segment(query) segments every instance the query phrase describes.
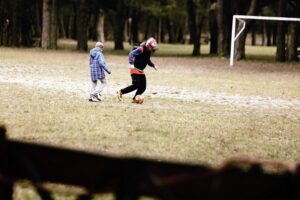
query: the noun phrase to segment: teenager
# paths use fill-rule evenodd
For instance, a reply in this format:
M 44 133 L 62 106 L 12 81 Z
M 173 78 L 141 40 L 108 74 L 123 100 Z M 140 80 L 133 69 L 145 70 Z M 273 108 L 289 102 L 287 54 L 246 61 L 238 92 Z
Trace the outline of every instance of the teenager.
M 131 92 L 137 90 L 133 98 L 132 102 L 135 103 L 139 103 L 139 101 L 136 97 L 143 94 L 146 89 L 146 77 L 144 71 L 147 65 L 154 68 L 156 70 L 158 69 L 157 68 L 154 64 L 150 59 L 150 58 L 152 54 L 157 48 L 157 43 L 155 39 L 151 37 L 147 41 L 143 43 L 137 48 L 131 51 L 129 54 L 130 73 L 132 81 L 132 85 L 129 86 L 117 91 L 117 98 L 121 101 L 123 95 Z

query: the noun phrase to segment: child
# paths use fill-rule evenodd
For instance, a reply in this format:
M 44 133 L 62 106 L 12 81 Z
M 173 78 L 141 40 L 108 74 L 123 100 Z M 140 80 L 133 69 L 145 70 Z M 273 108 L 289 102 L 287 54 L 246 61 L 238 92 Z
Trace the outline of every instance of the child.
M 89 101 L 94 102 L 102 101 L 101 94 L 100 94 L 106 86 L 107 85 L 107 81 L 105 77 L 105 71 L 109 74 L 111 74 L 111 70 L 106 66 L 105 59 L 103 53 L 104 46 L 102 42 L 97 42 L 94 48 L 90 50 L 90 73 L 91 79 L 90 96 Z M 98 79 L 101 83 L 100 88 L 96 89 Z
M 157 43 L 155 39 L 151 37 L 145 43 L 141 44 L 141 46 L 133 50 L 129 53 L 129 63 L 131 66 L 130 72 L 132 80 L 132 85 L 129 86 L 120 90 L 121 91 L 117 91 L 117 98 L 118 98 L 120 102 L 122 99 L 122 95 L 137 90 L 133 98 L 133 103 L 140 103 L 139 99 L 135 99 L 138 95 L 142 95 L 146 89 L 146 77 L 144 71 L 143 71 L 147 65 L 154 68 L 156 70 L 158 69 L 157 68 L 152 62 L 150 59 L 152 52 L 154 52 L 157 48 Z

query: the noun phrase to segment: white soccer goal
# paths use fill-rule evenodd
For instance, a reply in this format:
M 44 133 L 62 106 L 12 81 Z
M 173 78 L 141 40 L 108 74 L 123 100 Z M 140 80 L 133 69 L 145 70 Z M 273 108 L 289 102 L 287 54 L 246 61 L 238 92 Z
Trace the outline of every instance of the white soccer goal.
M 245 19 L 263 20 L 282 21 L 289 21 L 300 22 L 300 18 L 279 17 L 263 16 L 257 16 L 239 15 L 235 15 L 233 16 L 232 25 L 231 44 L 230 59 L 230 66 L 233 66 L 234 62 L 235 46 L 235 42 L 240 35 L 243 31 L 245 29 L 246 23 L 244 20 Z M 243 25 L 240 31 L 236 34 L 236 20 L 237 20 L 244 24 Z

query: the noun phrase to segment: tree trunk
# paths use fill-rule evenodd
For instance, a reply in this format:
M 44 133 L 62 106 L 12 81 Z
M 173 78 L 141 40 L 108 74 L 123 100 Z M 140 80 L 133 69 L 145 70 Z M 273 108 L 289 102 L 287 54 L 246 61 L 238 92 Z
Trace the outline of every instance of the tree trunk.
M 217 13 L 218 33 L 218 55 L 221 56 L 229 56 L 230 51 L 231 27 L 232 20 L 231 7 L 231 1 L 229 0 L 217 0 L 216 11 L 217 9 Z
M 251 36 L 251 45 L 254 46 L 256 45 L 256 30 L 254 29 L 252 29 Z
M 21 1 L 19 5 L 24 8 L 28 8 L 26 9 L 22 9 L 21 14 L 22 17 L 18 20 L 20 24 L 21 24 L 19 29 L 20 31 L 20 36 L 21 45 L 27 47 L 31 47 L 32 45 L 32 33 L 31 28 L 33 21 L 33 16 L 35 15 L 31 14 L 35 12 L 33 12 L 34 6 L 32 6 L 32 3 L 34 2 L 26 1 Z
M 151 28 L 149 28 L 151 24 L 150 19 L 147 18 L 145 22 L 144 38 L 143 40 L 146 40 L 149 36 L 149 29 Z
M 190 44 L 193 44 L 195 40 L 196 36 L 196 27 L 195 16 L 195 12 L 194 8 L 195 6 L 193 0 L 188 0 L 187 8 L 188 16 L 188 21 L 190 36 Z
M 114 35 L 114 45 L 115 43 L 114 49 L 117 50 L 123 50 L 124 48 L 123 44 L 124 38 L 124 29 L 126 17 L 125 13 L 126 9 L 124 4 L 124 0 L 118 0 L 117 2 L 116 9 L 113 15 L 114 17 L 113 21 Z
M 76 24 L 77 22 L 76 18 L 74 5 L 73 4 L 72 9 L 70 13 L 70 15 L 68 19 L 68 38 L 75 39 L 76 39 L 77 35 L 77 28 Z
M 290 23 L 289 26 L 288 33 L 287 50 L 287 61 L 298 61 L 297 52 L 297 35 L 298 37 L 297 29 L 297 25 L 294 23 Z
M 160 43 L 164 43 L 165 41 L 165 28 L 166 30 L 165 23 L 165 17 L 161 17 L 161 23 L 160 38 Z
M 50 46 L 50 6 L 51 0 L 43 0 L 43 17 L 42 32 L 42 36 L 41 47 L 45 49 L 48 49 Z
M 1 21 L 0 28 L 0 45 L 9 46 L 11 36 L 12 28 L 12 8 L 11 10 L 12 4 L 11 6 L 12 2 L 11 1 L 1 0 L 0 0 L 1 4 L 0 9 L 0 23 Z
M 160 16 L 157 21 L 158 30 L 157 41 L 159 43 L 161 43 L 162 29 L 162 17 Z
M 87 1 L 85 0 L 80 0 L 79 3 L 77 22 L 77 50 L 83 51 L 87 51 L 88 49 L 88 44 L 87 46 L 88 38 L 88 26 L 87 28 L 88 20 L 88 12 Z
M 98 14 L 99 13 L 89 13 L 88 19 L 87 24 L 88 22 L 87 29 L 87 36 L 88 40 L 90 39 L 94 41 L 97 40 L 97 29 L 95 27 L 97 26 Z
M 179 43 L 183 44 L 184 42 L 184 32 L 183 27 L 180 27 L 179 25 L 177 33 L 177 38 L 176 36 L 177 40 L 177 43 Z
M 40 38 L 42 33 L 41 20 L 41 16 L 42 16 L 40 7 L 41 8 L 42 6 L 40 5 L 42 5 L 40 1 L 39 0 L 36 4 L 35 10 L 36 22 L 35 35 L 33 36 L 38 37 Z
M 286 52 L 285 47 L 285 23 L 281 21 L 278 22 L 277 33 L 277 46 L 276 57 L 276 61 L 283 62 L 286 60 L 285 56 Z M 278 7 L 278 16 L 285 16 L 286 4 L 285 0 L 279 0 Z
M 236 40 L 235 51 L 235 59 L 238 60 L 245 59 L 245 44 L 247 35 L 247 31 L 249 30 L 245 30 L 248 28 L 245 28 L 244 33 L 240 34 L 239 38 Z M 243 23 L 239 23 L 238 29 L 239 31 L 242 25 L 241 24 Z
M 175 38 L 174 33 L 174 23 L 169 19 L 171 18 L 167 18 L 167 26 L 169 38 L 168 41 L 170 43 L 174 43 Z
M 132 19 L 131 22 L 131 38 L 134 44 L 135 43 L 140 42 L 139 39 L 139 34 L 138 36 L 139 30 L 139 25 L 140 17 L 141 17 L 139 12 L 135 10 L 133 10 L 131 18 Z
M 3 38 L 4 22 L 4 8 L 5 10 L 4 4 L 4 0 L 0 0 L 0 46 L 4 45 L 3 44 Z
M 104 44 L 105 40 L 104 29 L 104 25 L 105 17 L 103 13 L 101 12 L 98 17 L 97 30 L 97 40 L 103 42 Z
M 12 0 L 12 21 L 11 19 L 12 27 L 12 35 L 10 43 L 11 46 L 15 46 L 16 47 L 20 45 L 19 40 L 20 42 L 20 28 L 19 17 L 20 11 L 18 9 L 18 5 L 21 3 L 17 1 L 19 0 Z
M 4 24 L 5 20 L 4 22 L 4 8 L 5 10 L 4 4 L 4 0 L 0 0 L 0 46 L 4 45 L 3 44 L 3 38 Z
M 267 25 L 265 21 L 262 21 L 261 26 L 261 46 L 265 46 L 266 44 L 266 43 L 265 40 L 266 42 L 267 30 L 266 25 L 267 27 Z
M 272 26 L 272 36 L 273 36 L 272 40 L 272 44 L 273 46 L 277 46 L 277 30 L 276 26 Z
M 193 53 L 191 54 L 194 56 L 199 56 L 200 54 L 201 45 L 200 42 L 200 38 L 202 30 L 202 24 L 201 24 L 198 31 L 199 31 L 197 35 L 196 36 L 195 40 L 194 41 Z
M 286 42 L 285 35 L 285 29 L 284 31 L 285 27 L 284 22 L 278 22 L 277 41 L 277 46 L 276 57 L 276 61 L 283 62 L 285 61 L 285 53 L 286 55 L 285 46 L 285 40 Z
M 217 9 L 216 15 L 217 13 L 216 19 L 217 17 L 218 29 L 218 55 L 221 56 L 225 56 L 227 54 L 225 48 L 225 23 L 224 6 L 224 0 L 217 0 L 216 11 Z
M 123 33 L 123 35 L 124 41 L 129 42 L 130 42 L 130 19 L 126 19 L 125 22 Z
M 270 46 L 272 45 L 272 26 L 267 23 L 266 24 L 266 30 L 267 44 L 265 45 Z
M 250 27 L 253 23 L 253 20 L 245 20 L 246 26 L 244 31 L 243 32 L 236 41 L 237 45 L 236 44 L 237 49 L 236 54 L 236 59 L 239 60 L 244 59 L 246 58 L 245 53 L 245 48 L 247 35 L 249 31 Z M 251 2 L 248 10 L 246 14 L 247 15 L 257 15 L 257 11 L 258 9 L 257 4 L 257 0 L 251 0 Z M 242 23 L 239 23 L 238 30 L 240 30 L 242 26 Z
M 64 24 L 64 17 L 62 13 L 61 12 L 58 16 L 59 28 L 59 37 L 63 38 L 67 38 Z
M 210 54 L 213 55 L 217 54 L 218 50 L 218 27 L 216 15 L 216 3 L 213 3 L 211 6 L 209 13 L 210 37 Z
M 29 47 L 31 44 L 32 36 L 31 38 L 32 32 L 32 20 L 34 17 L 33 15 L 35 6 L 31 7 L 34 2 L 28 1 L 13 0 L 9 1 L 1 1 L 1 6 L 0 10 L 1 18 L 0 16 L 1 21 L 0 28 L 0 45 L 13 46 L 17 47 L 21 45 Z
M 193 0 L 188 0 L 187 8 L 188 10 L 188 17 L 189 23 L 190 37 L 193 44 L 193 50 L 192 55 L 195 56 L 199 56 L 200 54 L 200 36 L 201 32 L 197 29 L 199 28 L 196 21 L 196 12 L 195 8 L 196 6 Z
M 50 23 L 50 49 L 57 49 L 57 0 L 52 0 L 51 4 L 51 8 Z

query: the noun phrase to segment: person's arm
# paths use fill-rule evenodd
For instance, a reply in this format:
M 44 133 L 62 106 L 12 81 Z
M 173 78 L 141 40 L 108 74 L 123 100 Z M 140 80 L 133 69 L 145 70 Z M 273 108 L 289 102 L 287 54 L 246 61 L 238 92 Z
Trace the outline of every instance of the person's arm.
M 104 70 L 109 74 L 111 74 L 111 71 L 107 65 L 106 67 L 105 59 L 103 53 L 100 53 L 99 51 L 100 56 L 99 54 L 99 63 L 101 67 L 103 67 Z
M 130 65 L 134 65 L 135 56 L 137 56 L 143 53 L 143 49 L 144 48 L 140 47 L 134 50 L 129 53 L 129 63 Z
M 151 67 L 152 67 L 156 70 L 158 70 L 154 63 L 149 59 L 148 63 L 147 64 Z
M 155 67 L 154 63 L 149 59 L 147 64 L 151 67 Z

